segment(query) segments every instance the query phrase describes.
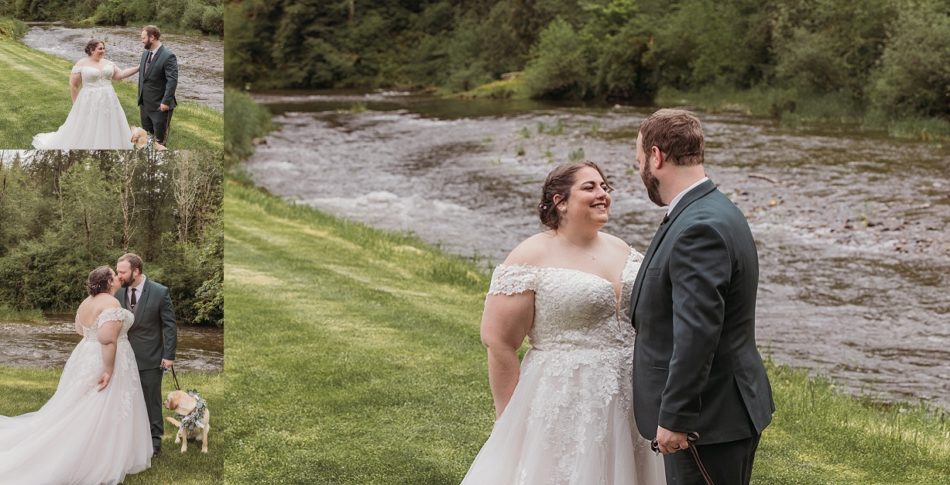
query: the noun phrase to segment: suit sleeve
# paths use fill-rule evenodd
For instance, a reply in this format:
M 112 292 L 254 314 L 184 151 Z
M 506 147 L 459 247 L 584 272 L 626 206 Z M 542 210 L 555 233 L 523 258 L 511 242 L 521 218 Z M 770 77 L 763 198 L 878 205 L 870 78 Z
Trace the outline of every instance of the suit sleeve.
M 673 351 L 669 366 L 669 376 L 662 394 L 659 419 L 659 425 L 669 430 L 683 432 L 695 431 L 702 405 L 700 395 L 708 378 L 723 326 L 725 310 L 725 298 L 730 281 L 732 264 L 727 245 L 719 232 L 708 224 L 698 224 L 688 228 L 674 241 L 669 265 L 673 305 Z
M 174 308 L 170 296 L 170 292 L 166 289 L 161 303 L 160 312 L 162 330 L 164 345 L 162 359 L 175 360 L 177 344 L 177 329 Z
M 178 69 L 177 58 L 174 53 L 171 53 L 168 58 L 164 66 L 166 82 L 166 88 L 161 103 L 173 108 L 176 106 L 174 101 L 178 80 Z

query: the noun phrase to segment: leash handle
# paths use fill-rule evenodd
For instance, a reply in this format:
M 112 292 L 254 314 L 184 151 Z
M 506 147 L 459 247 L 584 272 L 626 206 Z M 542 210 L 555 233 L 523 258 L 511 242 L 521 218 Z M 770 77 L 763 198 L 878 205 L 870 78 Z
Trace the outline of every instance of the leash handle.
M 699 438 L 699 434 L 696 432 L 691 432 L 687 434 L 687 439 L 689 443 L 688 448 L 704 480 L 707 485 L 715 485 L 712 479 L 701 460 L 695 445 Z

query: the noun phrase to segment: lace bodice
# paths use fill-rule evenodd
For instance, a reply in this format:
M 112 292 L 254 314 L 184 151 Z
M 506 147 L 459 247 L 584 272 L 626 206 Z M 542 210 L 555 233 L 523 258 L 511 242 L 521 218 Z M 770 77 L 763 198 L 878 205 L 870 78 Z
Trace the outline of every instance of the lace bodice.
M 500 265 L 494 270 L 488 295 L 501 294 L 511 295 L 531 290 L 535 292 L 535 312 L 533 325 L 528 334 L 530 345 L 536 349 L 549 349 L 569 347 L 596 349 L 621 346 L 632 348 L 634 335 L 630 320 L 630 297 L 642 255 L 632 249 L 621 274 L 623 286 L 621 291 L 619 309 L 614 284 L 600 276 L 578 270 L 554 267 L 540 267 L 520 265 Z
M 77 65 L 72 68 L 71 73 L 80 73 L 81 75 L 83 88 L 111 86 L 111 80 L 116 68 L 112 62 L 108 61 L 103 61 L 101 69 L 93 66 L 85 65 L 81 66 Z
M 88 326 L 80 324 L 84 330 L 84 338 L 88 340 L 97 340 L 97 334 L 98 330 L 105 322 L 114 321 L 122 321 L 122 328 L 119 333 L 119 338 L 127 337 L 127 333 L 134 321 L 134 316 L 132 312 L 126 309 L 120 308 L 109 308 L 102 311 L 96 319 L 94 323 Z

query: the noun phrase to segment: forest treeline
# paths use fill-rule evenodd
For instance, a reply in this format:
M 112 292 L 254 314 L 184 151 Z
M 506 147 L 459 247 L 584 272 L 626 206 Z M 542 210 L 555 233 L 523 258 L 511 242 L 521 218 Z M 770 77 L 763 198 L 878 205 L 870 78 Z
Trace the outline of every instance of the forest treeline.
M 63 21 L 87 24 L 104 25 L 121 25 L 155 23 L 162 29 L 188 29 L 197 30 L 207 34 L 224 35 L 224 6 L 222 0 L 164 0 L 160 1 L 142 0 L 0 0 L 0 17 L 5 16 L 13 17 L 23 21 Z
M 224 11 L 228 30 L 225 55 L 227 84 L 254 88 L 438 87 L 453 92 L 465 91 L 513 72 L 523 72 L 520 79 L 529 95 L 536 98 L 625 100 L 650 104 L 662 88 L 694 93 L 706 89 L 738 91 L 760 89 L 786 93 L 772 109 L 795 111 L 795 99 L 824 96 L 850 108 L 897 117 L 950 118 L 950 4 L 944 0 L 868 0 L 857 2 L 826 0 L 442 0 L 419 1 L 389 0 L 273 1 L 247 0 L 228 3 Z
M 179 323 L 223 326 L 223 298 L 222 162 L 220 153 L 179 151 L 158 157 L 141 152 L 104 151 L 100 152 L 35 151 L 24 157 L 8 154 L 0 159 L 0 306 L 21 310 L 72 311 L 86 295 L 85 280 L 90 270 L 101 265 L 115 266 L 117 258 L 126 252 L 136 252 L 146 261 L 144 274 L 169 287 Z

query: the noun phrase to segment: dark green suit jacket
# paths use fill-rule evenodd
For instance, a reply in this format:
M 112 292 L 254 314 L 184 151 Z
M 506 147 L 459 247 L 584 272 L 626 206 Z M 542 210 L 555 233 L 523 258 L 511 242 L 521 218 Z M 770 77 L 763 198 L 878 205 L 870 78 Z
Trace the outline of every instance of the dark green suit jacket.
M 169 294 L 168 288 L 153 281 L 147 277 L 141 295 L 137 297 L 134 322 L 127 334 L 134 353 L 138 367 L 140 371 L 160 368 L 161 359 L 175 360 L 177 341 L 177 330 L 174 309 Z M 129 309 L 127 294 L 128 289 L 123 287 L 118 290 L 115 296 L 120 302 L 123 308 Z
M 701 444 L 729 442 L 758 435 L 769 424 L 774 407 L 769 381 L 755 342 L 755 311 L 758 276 L 758 261 L 755 243 L 746 219 L 736 206 L 718 190 L 712 181 L 706 181 L 685 194 L 659 229 L 645 254 L 633 290 L 633 324 L 637 331 L 634 358 L 634 413 L 640 434 L 649 439 L 655 438 L 657 425 L 678 432 L 699 432 Z
M 160 104 L 166 104 L 170 109 L 174 109 L 177 104 L 175 94 L 178 81 L 178 71 L 177 56 L 167 47 L 163 44 L 156 52 L 147 72 L 145 72 L 145 67 L 148 51 L 143 52 L 140 62 L 138 93 L 138 99 L 137 104 L 150 112 L 159 111 Z

